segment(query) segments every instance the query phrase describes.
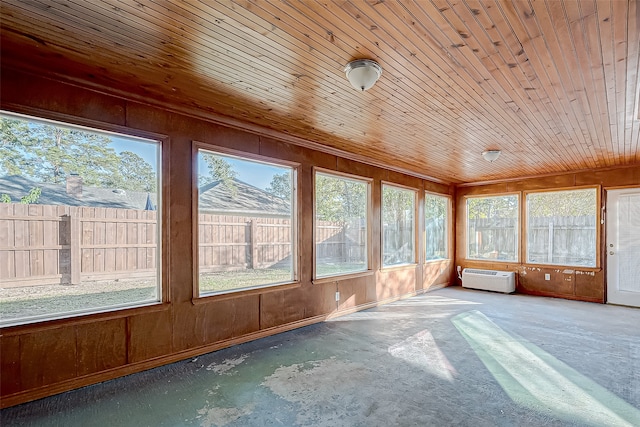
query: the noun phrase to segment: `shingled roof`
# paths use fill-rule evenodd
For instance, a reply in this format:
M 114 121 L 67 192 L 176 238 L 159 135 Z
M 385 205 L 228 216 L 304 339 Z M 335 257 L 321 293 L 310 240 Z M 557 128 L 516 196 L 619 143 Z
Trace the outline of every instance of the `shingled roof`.
M 119 208 L 144 210 L 147 204 L 147 198 L 150 197 L 152 205 L 157 206 L 156 194 L 151 193 L 118 189 L 114 189 L 86 186 L 82 186 L 82 197 L 75 197 L 67 192 L 67 188 L 65 184 L 46 183 L 34 181 L 22 176 L 13 175 L 0 178 L 0 194 L 6 194 L 10 196 L 13 202 L 18 202 L 34 188 L 40 188 L 42 192 L 36 204 L 51 205 L 86 206 L 91 207 Z
M 37 204 L 79 206 L 133 209 L 143 210 L 148 209 L 148 197 L 153 206 L 157 205 L 156 194 L 136 191 L 82 186 L 82 197 L 75 197 L 67 192 L 66 184 L 57 184 L 37 182 L 22 176 L 13 175 L 0 178 L 0 194 L 6 194 L 10 196 L 13 202 L 17 202 L 34 188 L 41 188 L 41 194 Z M 199 208 L 202 213 L 267 217 L 290 217 L 290 202 L 234 178 L 233 183 L 234 190 L 230 190 L 223 181 L 215 181 L 200 187 L 199 192 Z
M 233 179 L 232 184 L 235 188 L 231 189 L 222 181 L 214 181 L 199 188 L 199 211 L 214 214 L 219 214 L 267 217 L 287 217 L 291 215 L 291 211 L 290 202 L 237 179 Z

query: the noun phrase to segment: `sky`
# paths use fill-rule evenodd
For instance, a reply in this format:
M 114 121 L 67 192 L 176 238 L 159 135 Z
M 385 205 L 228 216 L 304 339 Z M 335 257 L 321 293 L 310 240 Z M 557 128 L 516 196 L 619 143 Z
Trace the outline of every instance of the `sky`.
M 225 156 L 225 158 L 232 166 L 234 170 L 238 173 L 237 178 L 242 181 L 261 189 L 266 189 L 270 185 L 273 175 L 285 172 L 282 168 L 252 161 L 247 161 Z M 156 171 L 158 163 L 157 158 L 159 145 L 153 142 L 147 143 L 141 140 L 124 138 L 124 137 L 111 136 L 112 140 L 112 146 L 118 154 L 124 151 L 131 151 L 143 158 L 148 163 L 152 166 L 153 170 Z M 198 167 L 198 171 L 206 171 L 207 167 L 203 160 L 199 158 Z

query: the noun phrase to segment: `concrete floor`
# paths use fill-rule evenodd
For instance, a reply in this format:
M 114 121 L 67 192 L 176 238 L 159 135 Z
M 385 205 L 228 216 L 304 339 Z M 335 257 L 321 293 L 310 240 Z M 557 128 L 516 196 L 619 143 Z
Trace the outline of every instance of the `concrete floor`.
M 212 353 L 189 360 L 4 410 L 0 419 L 3 426 L 399 426 L 640 426 L 640 309 L 620 307 L 520 295 L 504 295 L 453 287 Z

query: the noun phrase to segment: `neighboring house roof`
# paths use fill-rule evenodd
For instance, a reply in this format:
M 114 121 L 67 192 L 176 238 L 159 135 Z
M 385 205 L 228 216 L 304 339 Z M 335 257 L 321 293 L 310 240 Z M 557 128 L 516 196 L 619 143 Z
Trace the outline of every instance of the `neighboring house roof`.
M 119 208 L 145 210 L 148 197 L 153 206 L 157 206 L 156 195 L 152 193 L 115 189 L 82 186 L 82 197 L 75 197 L 67 193 L 66 184 L 45 183 L 34 181 L 22 176 L 13 175 L 0 177 L 0 194 L 6 194 L 10 196 L 13 202 L 18 202 L 34 188 L 40 188 L 42 192 L 36 204 L 47 205 L 58 205 Z
M 152 206 L 157 206 L 156 194 L 136 191 L 82 186 L 82 197 L 77 198 L 67 192 L 66 184 L 43 183 L 31 180 L 22 176 L 13 175 L 0 177 L 0 194 L 8 194 L 14 202 L 18 202 L 34 188 L 41 188 L 41 195 L 36 204 L 119 208 L 145 210 Z M 291 214 L 289 202 L 265 191 L 236 179 L 232 182 L 236 190 L 231 190 L 221 181 L 215 181 L 199 188 L 199 211 L 215 214 L 269 217 L 287 217 Z
M 214 181 L 199 188 L 199 212 L 221 213 L 232 215 L 270 216 L 287 217 L 291 215 L 290 202 L 237 179 L 233 179 L 233 185 L 236 189 L 229 189 L 223 181 Z

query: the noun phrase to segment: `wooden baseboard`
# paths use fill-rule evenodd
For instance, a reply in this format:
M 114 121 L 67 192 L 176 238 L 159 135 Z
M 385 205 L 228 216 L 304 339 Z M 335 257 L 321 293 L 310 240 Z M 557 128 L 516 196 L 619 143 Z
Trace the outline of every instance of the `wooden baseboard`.
M 0 409 L 47 397 L 79 388 L 95 384 L 169 364 L 258 339 L 318 323 L 360 311 L 418 295 L 448 286 L 448 284 L 433 285 L 428 288 L 374 302 L 368 303 L 322 315 L 312 317 L 255 332 L 223 341 L 182 351 L 168 355 L 130 364 L 88 375 L 67 380 L 58 383 L 3 396 L 0 400 Z

